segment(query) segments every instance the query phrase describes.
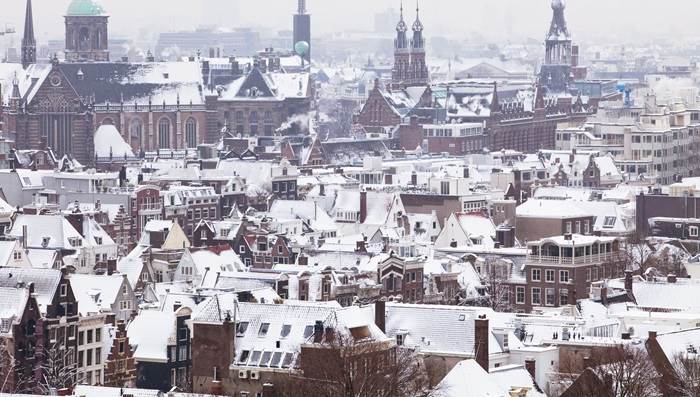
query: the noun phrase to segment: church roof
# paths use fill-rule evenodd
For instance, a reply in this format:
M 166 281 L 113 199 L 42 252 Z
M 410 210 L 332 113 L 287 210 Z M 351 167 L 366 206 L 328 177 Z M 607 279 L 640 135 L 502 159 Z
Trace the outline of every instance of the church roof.
M 73 0 L 69 6 L 66 13 L 67 16 L 100 16 L 105 15 L 105 11 L 103 7 L 92 0 Z

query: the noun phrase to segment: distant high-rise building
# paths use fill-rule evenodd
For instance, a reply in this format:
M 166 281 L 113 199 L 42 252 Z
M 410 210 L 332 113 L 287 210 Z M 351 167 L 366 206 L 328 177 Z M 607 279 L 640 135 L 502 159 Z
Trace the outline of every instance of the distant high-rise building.
M 108 21 L 109 17 L 101 6 L 92 0 L 73 0 L 69 6 L 65 16 L 66 32 L 66 37 L 65 56 L 67 61 L 109 61 L 108 30 Z
M 22 64 L 25 69 L 31 64 L 36 63 L 37 56 L 36 51 L 36 42 L 34 33 L 33 20 L 32 5 L 31 0 L 27 0 L 26 7 L 25 22 L 21 53 Z
M 308 62 L 311 58 L 311 17 L 306 8 L 306 0 L 298 0 L 298 7 L 297 12 L 293 17 L 293 45 L 296 46 L 296 43 L 303 41 L 309 43 L 309 48 L 304 57 Z
M 401 4 L 400 13 L 400 19 L 396 27 L 396 37 L 394 41 L 394 65 L 392 71 L 392 86 L 395 88 L 401 88 L 409 86 L 420 86 L 429 84 L 429 75 L 426 63 L 425 43 L 423 35 L 424 26 L 420 20 L 418 6 L 416 9 L 416 19 L 412 26 L 413 36 L 409 43 L 407 35 L 408 28 L 403 15 L 403 7 Z
M 552 0 L 553 17 L 549 31 L 545 41 L 546 49 L 545 59 L 540 72 L 540 83 L 551 91 L 558 92 L 563 92 L 567 91 L 571 81 L 572 55 L 572 42 L 564 14 L 565 6 L 565 0 Z

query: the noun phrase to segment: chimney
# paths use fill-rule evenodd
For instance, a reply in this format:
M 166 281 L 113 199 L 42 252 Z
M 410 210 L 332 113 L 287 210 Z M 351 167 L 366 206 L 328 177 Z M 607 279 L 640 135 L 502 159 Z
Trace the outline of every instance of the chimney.
M 325 184 L 321 183 L 319 186 L 319 196 L 323 197 L 324 195 L 325 197 Z
M 628 294 L 632 294 L 633 292 L 633 271 L 628 269 L 629 270 L 625 270 L 625 289 Z
M 22 226 L 22 246 L 25 251 L 27 250 L 27 246 L 28 246 L 27 242 L 28 234 L 28 224 L 27 226 L 26 224 Z
M 536 379 L 536 360 L 532 359 L 533 358 L 529 358 L 525 360 L 525 368 L 529 374 L 530 374 L 533 379 Z
M 463 177 L 467 179 L 470 178 L 470 171 L 468 167 L 466 165 L 463 169 Z
M 323 322 L 321 321 L 316 321 L 314 326 L 313 343 L 321 343 L 323 340 L 324 329 Z
M 416 186 L 417 186 L 418 182 L 417 181 L 417 174 L 414 170 L 411 175 L 411 185 Z
M 670 283 L 676 283 L 677 281 L 677 276 L 675 274 L 671 273 L 670 272 L 667 276 L 667 282 Z
M 590 357 L 589 356 L 585 356 L 583 359 L 583 368 L 591 368 L 592 366 L 592 361 Z
M 608 291 L 607 286 L 603 286 L 600 291 L 600 296 L 601 304 L 605 306 L 609 305 L 608 304 Z
M 72 392 L 70 388 L 64 388 L 57 390 L 57 395 L 60 396 L 68 396 L 72 395 Z
M 489 372 L 489 321 L 486 317 L 486 315 L 480 315 L 475 320 L 475 357 L 476 361 L 485 371 Z
M 223 395 L 223 387 L 221 381 L 217 380 L 213 380 L 210 387 L 210 394 L 215 395 Z
M 386 301 L 380 299 L 375 302 L 375 325 L 384 333 L 386 332 L 385 328 L 386 328 L 385 324 L 386 320 Z
M 263 383 L 262 393 L 262 397 L 274 397 L 275 395 L 274 385 L 270 383 L 265 383 L 264 385 Z
M 648 334 L 648 339 L 651 340 L 656 340 L 657 334 L 657 332 L 655 331 L 649 331 Z
M 624 340 L 630 340 L 631 338 L 631 334 L 628 332 L 625 332 L 621 333 L 621 339 Z
M 367 192 L 364 190 L 360 192 L 360 223 L 364 223 L 366 219 L 367 215 Z

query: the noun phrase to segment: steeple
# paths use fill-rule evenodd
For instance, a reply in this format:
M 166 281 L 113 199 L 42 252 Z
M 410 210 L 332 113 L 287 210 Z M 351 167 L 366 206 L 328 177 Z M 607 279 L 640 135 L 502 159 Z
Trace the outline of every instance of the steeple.
M 424 27 L 420 20 L 419 13 L 419 5 L 417 0 L 416 5 L 416 18 L 412 26 L 413 33 L 412 48 L 417 49 L 422 49 L 424 46 L 424 42 L 422 34 Z
M 501 107 L 500 102 L 498 96 L 497 86 L 497 82 L 495 80 L 493 83 L 493 92 L 490 107 L 491 114 L 500 113 L 501 111 Z
M 303 15 L 307 13 L 306 6 L 306 0 L 298 0 L 298 15 Z
M 24 33 L 22 41 L 21 58 L 22 56 L 22 64 L 25 69 L 31 64 L 36 63 L 36 42 L 34 33 L 32 5 L 31 0 L 27 0 L 26 7 Z
M 408 29 L 404 19 L 403 10 L 403 5 L 401 0 L 400 15 L 400 19 L 396 27 L 397 35 L 395 42 L 395 50 L 406 49 L 408 45 L 406 33 Z

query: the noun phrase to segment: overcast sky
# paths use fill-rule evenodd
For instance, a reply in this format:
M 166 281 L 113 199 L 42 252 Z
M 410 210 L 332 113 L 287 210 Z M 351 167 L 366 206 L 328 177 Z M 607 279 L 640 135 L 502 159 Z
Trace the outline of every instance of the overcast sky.
M 233 27 L 256 26 L 279 30 L 291 29 L 291 14 L 296 8 L 297 0 L 98 0 L 110 14 L 110 32 L 116 36 L 135 35 L 145 30 L 157 31 L 187 30 L 208 21 L 226 22 Z M 568 0 L 566 15 L 575 40 L 597 40 L 601 37 L 610 37 L 620 41 L 656 37 L 669 39 L 681 36 L 700 36 L 700 25 L 694 20 L 700 12 L 700 0 Z M 462 38 L 474 37 L 477 32 L 490 40 L 519 39 L 524 37 L 543 38 L 551 17 L 550 0 L 421 0 L 421 12 L 427 36 L 446 35 Z M 399 0 L 307 0 L 312 19 L 314 35 L 347 30 L 369 30 L 373 28 L 374 14 L 390 7 L 398 8 Z M 71 0 L 33 0 L 36 30 L 41 41 L 49 37 L 60 38 L 64 30 L 62 17 Z M 14 26 L 20 34 L 23 28 L 25 0 L 1 0 L 3 11 L 0 15 L 0 24 Z M 413 20 L 415 4 L 413 0 L 405 0 L 407 19 Z

